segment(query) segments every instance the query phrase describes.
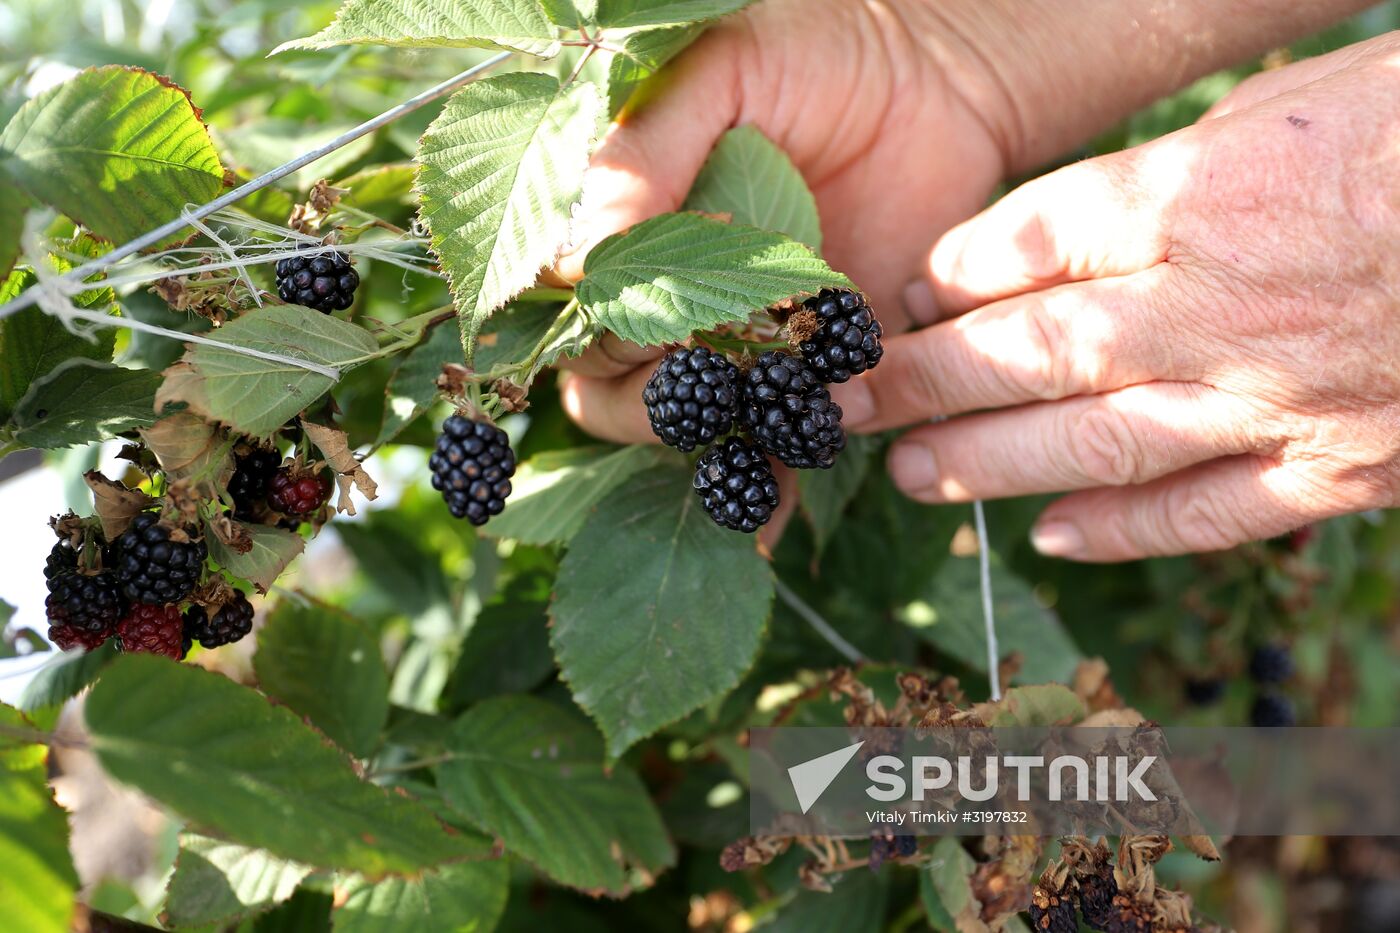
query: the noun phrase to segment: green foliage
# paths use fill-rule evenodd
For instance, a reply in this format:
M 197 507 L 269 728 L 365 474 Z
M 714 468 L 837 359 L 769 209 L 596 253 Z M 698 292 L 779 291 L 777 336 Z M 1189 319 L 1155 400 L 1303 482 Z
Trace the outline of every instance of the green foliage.
M 447 271 L 462 323 L 463 344 L 468 347 L 492 312 L 533 282 L 541 268 L 551 262 L 568 237 L 571 207 L 578 199 L 592 139 L 599 133 L 602 102 L 596 86 L 584 82 L 564 89 L 555 78 L 538 74 L 513 74 L 477 81 L 453 97 L 440 117 L 429 128 L 420 146 L 422 217 L 433 232 L 433 246 Z
M 5 865 L 4 879 L 0 886 L 0 915 L 12 928 L 39 933 L 60 933 L 69 929 L 78 881 L 68 850 L 68 826 L 65 813 L 57 806 L 46 783 L 45 760 L 41 746 L 21 744 L 0 731 L 0 864 Z M 16 710 L 0 704 L 0 728 L 22 730 L 33 728 Z
M 554 55 L 558 49 L 553 31 L 540 6 L 532 0 L 420 0 L 411 4 L 389 0 L 348 0 L 330 26 L 313 36 L 284 43 L 274 53 L 294 49 L 318 49 L 347 44 L 366 44 L 420 48 L 482 47 L 511 49 L 540 56 Z
M 108 363 L 79 357 L 67 360 L 33 382 L 18 403 L 12 418 L 16 441 L 29 448 L 58 449 L 116 437 L 121 433 L 153 424 L 157 419 L 155 396 L 161 382 L 160 374 L 145 370 L 121 368 Z
M 820 223 L 815 200 L 790 158 L 755 127 L 748 125 L 731 130 L 721 138 L 702 169 L 684 204 L 686 210 L 732 215 L 733 222 L 782 233 L 819 253 L 822 241 Z
M 445 364 L 461 361 L 462 351 L 457 332 L 452 328 L 439 326 L 430 330 L 425 340 L 403 357 L 385 387 L 386 399 L 376 445 L 388 443 L 429 408 L 438 395 L 436 381 Z
M 305 541 L 298 534 L 282 529 L 259 525 L 244 525 L 244 530 L 248 536 L 249 549 L 241 552 L 227 545 L 215 534 L 208 534 L 207 540 L 211 557 L 221 566 L 235 575 L 251 582 L 261 592 L 266 592 L 288 564 L 304 551 Z
M 185 91 L 158 76 L 140 70 L 112 66 L 88 70 L 26 103 L 0 134 L 0 171 L 32 196 L 60 210 L 102 236 L 121 243 L 176 217 L 186 203 L 202 203 L 215 197 L 223 183 L 223 169 L 207 130 Z
M 651 876 L 674 863 L 675 853 L 658 813 L 637 776 L 624 764 L 604 770 L 602 740 L 580 717 L 543 700 L 524 696 L 500 696 L 478 703 L 456 722 L 449 744 L 450 760 L 437 767 L 439 784 L 449 804 L 480 829 L 501 838 L 510 851 L 515 852 L 561 883 L 587 891 L 618 896 L 635 887 L 649 885 Z
M 191 821 L 234 841 L 313 866 L 357 871 L 372 877 L 413 872 L 481 851 L 477 842 L 448 834 L 422 806 L 359 780 L 342 753 L 329 746 L 291 712 L 218 675 L 153 656 L 128 655 L 111 664 L 90 696 L 86 712 L 94 750 L 109 774 L 140 789 Z
M 695 40 L 703 30 L 699 25 L 687 24 L 626 31 L 621 37 L 618 46 L 620 54 L 615 55 L 609 66 L 608 81 L 609 109 L 610 116 L 617 117 L 640 86 Z
M 117 646 L 111 641 L 98 649 L 85 653 L 78 651 L 55 653 L 35 674 L 25 686 L 19 705 L 24 711 L 34 711 L 57 706 L 70 699 L 94 682 L 100 673 L 118 654 Z
M 333 926 L 335 933 L 396 933 L 405 929 L 427 933 L 474 933 L 494 929 L 505 907 L 508 891 L 508 865 L 498 859 L 456 863 L 432 870 L 415 879 L 392 878 L 373 883 L 357 879 L 346 885 L 346 902 L 335 911 Z
M 167 887 L 165 909 L 169 922 L 177 927 L 194 926 L 237 920 L 289 899 L 310 871 L 308 867 L 273 856 L 267 852 L 195 834 L 185 834 L 180 841 L 180 852 Z

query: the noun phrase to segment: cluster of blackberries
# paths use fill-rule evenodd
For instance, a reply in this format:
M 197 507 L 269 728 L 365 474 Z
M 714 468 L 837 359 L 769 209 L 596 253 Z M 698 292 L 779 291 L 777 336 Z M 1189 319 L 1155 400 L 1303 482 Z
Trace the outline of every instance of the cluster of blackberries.
M 642 396 L 654 434 L 665 444 L 687 452 L 721 438 L 700 455 L 693 485 L 713 521 L 728 528 L 750 534 L 767 523 L 778 506 L 778 488 L 768 456 L 796 469 L 829 469 L 846 444 L 839 406 L 832 401 L 827 385 L 842 382 L 877 365 L 882 355 L 881 329 L 863 295 L 850 289 L 826 289 L 804 301 L 788 319 L 789 336 L 801 356 L 781 350 L 765 351 L 743 371 L 723 355 L 705 347 L 677 349 L 663 359 L 645 386 Z M 724 437 L 736 430 L 743 436 Z
M 109 544 L 93 538 L 97 535 L 92 531 L 81 553 L 65 539 L 55 544 L 46 560 L 48 638 L 62 649 L 94 650 L 114 636 L 124 651 L 159 653 L 178 660 L 186 655 L 194 639 L 208 648 L 238 640 L 251 630 L 253 609 L 241 592 L 218 609 L 210 621 L 203 606 L 193 605 L 182 613 L 180 608 L 201 581 L 208 549 L 188 528 L 177 533 L 152 511 L 136 516 L 126 531 Z
M 292 256 L 279 260 L 275 265 L 278 295 L 283 301 L 308 307 L 328 314 L 351 307 L 360 280 L 348 257 L 338 251 L 332 251 L 303 256 Z M 321 246 L 302 245 L 301 250 L 324 250 Z
M 1250 719 L 1252 725 L 1258 727 L 1288 727 L 1296 725 L 1297 719 L 1295 708 L 1291 700 L 1277 689 L 1294 674 L 1294 664 L 1289 648 L 1280 644 L 1265 644 L 1257 647 L 1252 653 L 1248 667 L 1250 678 L 1260 688 L 1251 706 Z
M 293 527 L 316 514 L 329 500 L 333 486 L 328 473 L 307 471 L 294 466 L 283 466 L 281 454 L 276 449 L 242 444 L 235 453 L 235 469 L 227 487 L 234 504 L 234 517 L 245 522 L 272 522 L 285 527 Z
M 870 871 L 878 871 L 886 861 L 914 856 L 918 851 L 918 839 L 914 836 L 910 835 L 872 834 L 868 863 Z
M 516 458 L 505 431 L 486 421 L 474 420 L 457 413 L 446 420 L 429 460 L 433 488 L 441 493 L 453 516 L 466 519 L 477 527 L 501 512 L 512 489 L 511 478 L 516 470 Z

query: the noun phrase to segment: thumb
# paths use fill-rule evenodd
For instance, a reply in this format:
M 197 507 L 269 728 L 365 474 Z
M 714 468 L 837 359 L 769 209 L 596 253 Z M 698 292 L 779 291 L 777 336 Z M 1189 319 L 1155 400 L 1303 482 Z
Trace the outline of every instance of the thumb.
M 575 219 L 572 243 L 560 257 L 555 270 L 570 283 L 582 279 L 584 258 L 599 241 L 655 215 L 679 209 L 716 140 L 734 124 L 739 108 L 738 49 L 729 31 L 713 30 L 664 69 L 643 92 L 647 98 L 634 110 L 628 110 L 610 129 L 593 158 L 585 176 L 582 200 Z

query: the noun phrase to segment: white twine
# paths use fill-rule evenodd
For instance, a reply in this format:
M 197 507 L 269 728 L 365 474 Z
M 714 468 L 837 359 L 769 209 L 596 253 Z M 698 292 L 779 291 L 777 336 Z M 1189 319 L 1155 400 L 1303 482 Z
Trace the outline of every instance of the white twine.
M 990 560 L 990 549 L 983 500 L 975 500 L 973 504 L 975 524 L 978 542 L 981 595 L 987 651 L 988 675 L 991 701 L 999 701 L 1002 697 L 999 666 L 1000 660 L 994 612 Z

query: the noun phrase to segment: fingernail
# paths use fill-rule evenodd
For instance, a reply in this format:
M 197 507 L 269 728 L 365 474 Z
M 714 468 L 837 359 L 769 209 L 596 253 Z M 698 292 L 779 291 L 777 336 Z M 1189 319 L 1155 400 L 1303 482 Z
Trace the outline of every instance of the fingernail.
M 922 325 L 934 323 L 939 317 L 938 307 L 930 286 L 924 280 L 916 280 L 905 287 L 903 291 L 903 300 L 906 312 L 912 322 Z
M 842 424 L 848 428 L 858 428 L 873 419 L 876 413 L 875 401 L 871 389 L 860 378 L 844 384 L 832 385 L 830 389 L 833 399 L 842 410 Z
M 1076 557 L 1083 553 L 1086 546 L 1084 536 L 1076 525 L 1070 522 L 1061 520 L 1053 520 L 1033 527 L 1031 534 L 1031 542 L 1038 552 L 1046 556 L 1063 557 Z
M 938 468 L 932 451 L 924 444 L 916 442 L 906 442 L 895 445 L 890 455 L 889 468 L 896 485 L 907 492 L 918 492 L 927 494 L 938 481 Z

